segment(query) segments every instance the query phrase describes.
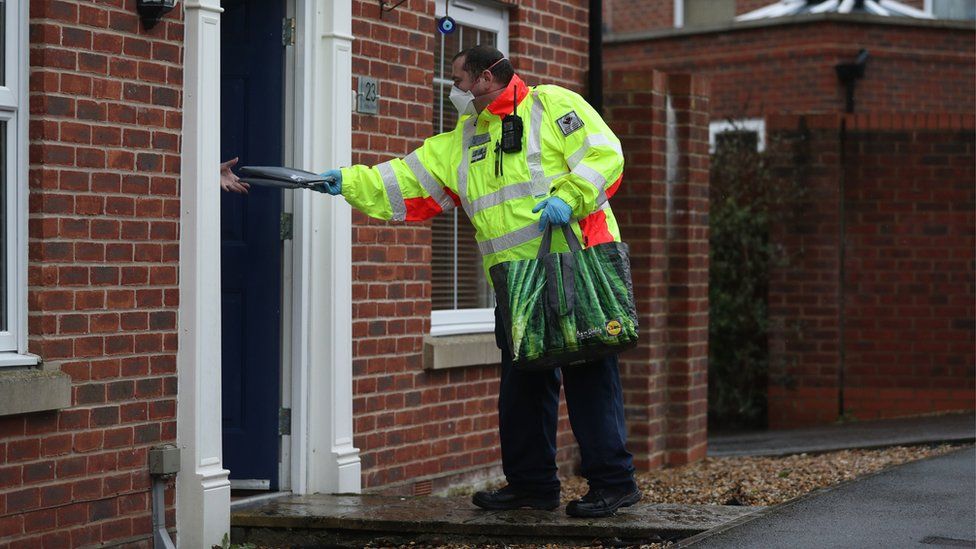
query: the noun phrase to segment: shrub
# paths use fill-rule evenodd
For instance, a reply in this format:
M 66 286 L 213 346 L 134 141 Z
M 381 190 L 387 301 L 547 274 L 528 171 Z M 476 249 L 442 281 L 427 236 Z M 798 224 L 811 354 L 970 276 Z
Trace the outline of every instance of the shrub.
M 781 250 L 770 238 L 771 227 L 789 221 L 801 193 L 794 178 L 776 175 L 771 154 L 757 151 L 755 134 L 750 132 L 730 132 L 722 135 L 711 161 L 710 187 L 709 362 L 708 412 L 710 429 L 764 428 L 766 424 L 769 356 L 768 341 L 769 328 L 768 297 L 769 275 L 773 267 L 785 265 L 786 259 Z

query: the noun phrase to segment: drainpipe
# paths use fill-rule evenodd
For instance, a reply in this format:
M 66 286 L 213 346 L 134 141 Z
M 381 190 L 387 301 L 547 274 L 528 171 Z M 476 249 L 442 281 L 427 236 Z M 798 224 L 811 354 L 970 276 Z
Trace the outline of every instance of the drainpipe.
M 838 254 L 838 290 L 837 288 L 839 344 L 837 384 L 838 382 L 838 417 L 845 417 L 846 336 L 845 329 L 845 305 L 846 295 L 845 291 L 846 229 L 845 196 L 847 162 L 846 149 L 846 118 L 842 117 L 839 133 L 839 154 L 838 201 L 839 223 Z M 838 64 L 834 67 L 838 78 L 846 87 L 846 113 L 853 114 L 855 109 L 855 100 L 854 96 L 856 81 L 864 77 L 865 69 L 870 53 L 865 49 L 861 49 L 854 62 Z
M 588 80 L 589 102 L 598 114 L 602 114 L 603 100 L 603 54 L 602 50 L 603 36 L 602 0 L 590 0 L 589 5 L 589 69 Z
M 846 117 L 842 117 L 839 138 L 839 161 L 840 167 L 838 181 L 839 236 L 838 241 L 838 287 L 837 291 L 838 313 L 837 325 L 838 329 L 838 418 L 845 418 L 845 385 L 846 351 L 845 308 L 846 294 L 845 289 L 846 271 L 845 267 L 846 257 L 846 198 L 845 200 L 847 161 L 846 144 L 847 138 Z
M 175 477 L 180 467 L 180 453 L 179 448 L 171 444 L 154 447 L 149 449 L 149 470 L 152 480 L 152 506 L 153 549 L 177 549 L 170 537 L 166 527 L 165 506 L 165 491 L 169 479 Z

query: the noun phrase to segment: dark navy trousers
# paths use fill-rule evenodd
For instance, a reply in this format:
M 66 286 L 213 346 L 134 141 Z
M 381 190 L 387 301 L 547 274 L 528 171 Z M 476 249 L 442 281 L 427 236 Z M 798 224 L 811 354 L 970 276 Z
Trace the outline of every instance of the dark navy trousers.
M 591 488 L 634 486 L 634 470 L 632 456 L 626 449 L 626 429 L 617 355 L 588 363 L 550 371 L 526 372 L 514 369 L 510 350 L 496 309 L 496 342 L 502 352 L 502 368 L 498 409 L 503 468 L 509 486 L 535 491 L 558 491 L 559 483 L 555 458 L 559 395 L 561 381 L 565 392 L 570 423 L 581 452 L 581 475 L 587 479 Z

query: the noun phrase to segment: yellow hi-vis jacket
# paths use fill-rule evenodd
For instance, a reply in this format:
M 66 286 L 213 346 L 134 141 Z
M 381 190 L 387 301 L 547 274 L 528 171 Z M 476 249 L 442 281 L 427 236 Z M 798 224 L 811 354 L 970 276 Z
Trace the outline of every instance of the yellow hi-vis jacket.
M 374 218 L 396 221 L 421 221 L 461 205 L 472 222 L 486 271 L 496 263 L 536 257 L 542 234 L 538 227 L 540 213 L 532 213 L 533 208 L 550 194 L 561 198 L 573 209 L 573 229 L 585 247 L 620 240 L 618 225 L 607 201 L 620 185 L 624 163 L 619 140 L 595 111 L 578 94 L 552 84 L 528 88 L 516 74 L 503 94 L 479 114 L 461 117 L 455 130 L 427 138 L 422 146 L 403 159 L 396 159 L 371 167 L 358 165 L 342 169 L 342 194 L 350 205 Z M 511 113 L 515 98 L 524 127 L 521 153 L 505 153 L 495 147 L 501 138 L 502 118 Z M 555 231 L 552 240 L 552 251 L 565 251 L 568 247 L 560 231 Z M 496 176 L 496 158 L 501 154 L 501 175 Z

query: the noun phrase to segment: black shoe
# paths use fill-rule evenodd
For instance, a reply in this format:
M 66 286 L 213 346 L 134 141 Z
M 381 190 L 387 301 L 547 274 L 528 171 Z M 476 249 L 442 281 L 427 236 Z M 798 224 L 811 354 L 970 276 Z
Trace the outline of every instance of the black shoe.
M 476 492 L 472 498 L 472 503 L 480 508 L 490 510 L 508 510 L 526 508 L 546 510 L 555 510 L 559 505 L 559 491 L 549 494 L 516 489 L 511 486 L 506 486 L 498 490 Z
M 641 500 L 642 494 L 636 486 L 629 486 L 621 488 L 591 488 L 587 494 L 580 499 L 570 502 L 566 508 L 566 513 L 571 517 L 589 518 L 606 517 L 614 515 L 617 509 L 633 505 Z

